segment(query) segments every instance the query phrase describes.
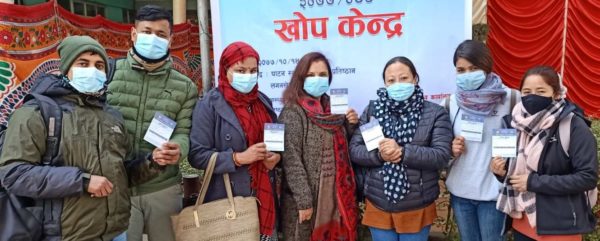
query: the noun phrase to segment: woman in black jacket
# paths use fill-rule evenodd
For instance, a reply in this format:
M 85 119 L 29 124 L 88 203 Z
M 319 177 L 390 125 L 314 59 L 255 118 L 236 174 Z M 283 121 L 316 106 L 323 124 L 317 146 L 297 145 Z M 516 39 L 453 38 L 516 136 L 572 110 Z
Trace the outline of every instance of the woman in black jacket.
M 596 223 L 587 194 L 594 193 L 598 177 L 598 165 L 596 140 L 590 130 L 589 125 L 577 110 L 576 106 L 564 100 L 566 90 L 562 85 L 558 75 L 551 67 L 539 66 L 527 71 L 521 82 L 522 102 L 516 105 L 512 113 L 512 127 L 518 130 L 518 148 L 516 161 L 511 161 L 507 164 L 503 159 L 495 158 L 489 167 L 496 175 L 504 177 L 504 187 L 498 199 L 497 208 L 512 217 L 512 226 L 516 240 L 582 240 L 582 234 L 593 231 Z M 570 126 L 561 128 L 565 121 L 570 121 Z M 561 143 L 570 143 L 565 149 Z M 559 133 L 566 130 L 571 133 Z
M 423 91 L 418 85 L 419 77 L 413 64 L 407 57 L 395 57 L 386 64 L 383 73 L 385 87 L 378 90 L 378 98 L 369 105 L 360 118 L 360 126 L 377 119 L 382 128 L 385 139 L 379 142 L 378 148 L 368 152 L 360 130 L 355 131 L 350 146 L 351 161 L 368 169 L 365 179 L 364 190 L 367 204 L 362 224 L 370 227 L 373 240 L 383 241 L 390 240 L 427 240 L 430 227 L 436 215 L 434 202 L 439 194 L 438 171 L 446 166 L 451 156 L 450 148 L 452 139 L 451 127 L 448 113 L 441 106 L 424 100 Z

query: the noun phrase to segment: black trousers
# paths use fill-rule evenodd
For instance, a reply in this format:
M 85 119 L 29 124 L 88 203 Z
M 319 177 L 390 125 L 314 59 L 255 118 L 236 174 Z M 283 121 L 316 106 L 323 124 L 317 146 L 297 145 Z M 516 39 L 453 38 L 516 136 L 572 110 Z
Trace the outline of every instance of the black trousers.
M 513 229 L 512 231 L 513 235 L 513 240 L 516 241 L 535 241 L 535 239 L 530 238 L 527 236 Z

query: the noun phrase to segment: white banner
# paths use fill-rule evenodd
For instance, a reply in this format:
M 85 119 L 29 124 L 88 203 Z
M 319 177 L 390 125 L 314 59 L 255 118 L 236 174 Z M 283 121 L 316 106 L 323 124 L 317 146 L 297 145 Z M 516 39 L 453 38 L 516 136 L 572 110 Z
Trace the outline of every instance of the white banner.
M 453 63 L 453 54 L 459 43 L 471 37 L 471 0 L 459 1 L 438 0 L 418 1 L 392 0 L 258 0 L 248 1 L 226 0 L 211 0 L 215 73 L 219 74 L 218 65 L 222 51 L 229 43 L 243 41 L 253 46 L 260 53 L 259 74 L 259 90 L 268 95 L 273 101 L 274 108 L 279 112 L 282 108 L 281 95 L 287 84 L 299 59 L 308 52 L 317 51 L 322 53 L 329 59 L 333 73 L 332 88 L 348 88 L 350 106 L 361 113 L 370 100 L 376 98 L 376 90 L 384 86 L 382 74 L 385 63 L 394 56 L 406 56 L 412 60 L 420 77 L 420 83 L 428 100 L 438 102 L 455 89 L 455 69 Z

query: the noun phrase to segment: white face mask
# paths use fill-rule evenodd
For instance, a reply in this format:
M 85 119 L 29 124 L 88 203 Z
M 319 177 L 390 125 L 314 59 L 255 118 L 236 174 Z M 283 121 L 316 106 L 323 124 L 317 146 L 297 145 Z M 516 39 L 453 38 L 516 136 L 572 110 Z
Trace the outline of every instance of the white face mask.
M 305 80 L 303 87 L 306 92 L 310 95 L 314 97 L 319 97 L 323 95 L 329 88 L 329 77 L 313 76 L 311 77 L 306 77 Z
M 485 72 L 482 70 L 477 70 L 472 72 L 466 73 L 458 74 L 456 78 L 457 80 L 457 85 L 460 89 L 469 91 L 476 90 L 481 87 L 481 85 L 485 82 L 486 78 Z
M 81 67 L 73 67 L 72 79 L 69 80 L 69 84 L 79 92 L 85 94 L 94 94 L 99 93 L 103 89 L 107 79 L 105 72 L 101 71 L 94 67 L 83 68 Z
M 245 74 L 233 73 L 232 75 L 233 79 L 231 83 L 231 86 L 238 91 L 242 93 L 246 94 L 252 91 L 252 89 L 256 86 L 258 77 L 257 73 L 251 74 Z
M 168 49 L 169 41 L 165 39 L 159 37 L 154 34 L 137 33 L 137 36 L 135 44 L 135 49 L 137 53 L 148 59 L 155 60 L 159 59 L 163 57 L 167 54 Z

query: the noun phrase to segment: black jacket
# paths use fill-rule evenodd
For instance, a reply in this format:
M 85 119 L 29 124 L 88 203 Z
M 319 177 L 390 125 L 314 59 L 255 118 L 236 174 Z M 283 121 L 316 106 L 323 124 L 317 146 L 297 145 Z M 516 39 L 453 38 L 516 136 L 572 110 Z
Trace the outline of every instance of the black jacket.
M 444 108 L 436 104 L 425 101 L 422 115 L 412 142 L 405 145 L 402 163 L 407 166 L 408 181 L 411 185 L 409 194 L 402 200 L 395 204 L 387 200 L 384 191 L 383 175 L 379 173 L 384 162 L 378 155 L 378 148 L 368 153 L 359 128 L 355 131 L 350 144 L 350 154 L 352 162 L 367 168 L 364 187 L 364 193 L 367 199 L 377 207 L 388 212 L 400 212 L 423 208 L 434 202 L 439 197 L 439 176 L 438 171 L 446 166 L 451 157 L 451 148 L 452 134 L 449 116 Z M 368 107 L 360 117 L 360 126 L 369 123 Z
M 563 150 L 558 130 L 558 121 L 549 131 L 550 138 L 548 138 L 541 154 L 537 172 L 530 173 L 526 190 L 536 193 L 537 233 L 541 235 L 576 234 L 588 233 L 594 230 L 596 221 L 587 200 L 586 192 L 596 187 L 598 179 L 598 164 L 596 140 L 589 127 L 589 122 L 576 113 L 572 120 L 570 130 L 570 142 L 568 150 Z M 568 103 L 558 119 L 562 120 L 577 109 L 575 105 Z M 510 227 L 510 218 L 508 218 L 506 227 Z

